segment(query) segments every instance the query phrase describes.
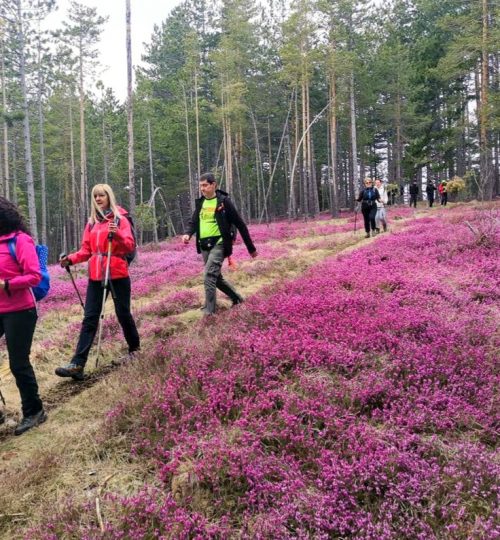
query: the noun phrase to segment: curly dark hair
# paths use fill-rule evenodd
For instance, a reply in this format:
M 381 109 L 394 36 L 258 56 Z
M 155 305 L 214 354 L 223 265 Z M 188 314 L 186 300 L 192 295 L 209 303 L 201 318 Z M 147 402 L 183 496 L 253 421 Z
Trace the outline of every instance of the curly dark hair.
M 5 235 L 13 232 L 20 231 L 30 234 L 30 232 L 23 217 L 16 206 L 6 198 L 0 196 L 0 235 Z

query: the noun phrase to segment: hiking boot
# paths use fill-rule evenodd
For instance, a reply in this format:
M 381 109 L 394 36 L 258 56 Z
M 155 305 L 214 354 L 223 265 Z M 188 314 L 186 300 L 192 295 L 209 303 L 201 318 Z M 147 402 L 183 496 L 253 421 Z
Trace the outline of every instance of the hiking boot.
M 47 417 L 45 412 L 42 408 L 40 411 L 32 415 L 28 416 L 24 416 L 22 420 L 14 430 L 14 435 L 18 436 L 24 433 L 30 429 L 37 426 L 42 423 L 46 421 Z
M 365 238 L 370 238 L 370 233 L 369 232 L 365 234 Z
M 234 307 L 243 303 L 244 301 L 243 297 L 239 296 L 237 298 L 233 299 L 232 300 L 232 307 Z
M 65 366 L 59 367 L 55 369 L 55 374 L 61 377 L 70 377 L 76 381 L 82 381 L 84 378 L 84 370 L 83 366 L 74 363 L 70 363 Z
M 385 223 L 383 226 L 383 232 L 387 232 L 387 226 Z
M 130 352 L 123 356 L 112 360 L 112 362 L 111 362 L 113 366 L 119 366 L 133 361 L 134 360 L 138 359 L 140 354 L 140 350 L 136 350 Z

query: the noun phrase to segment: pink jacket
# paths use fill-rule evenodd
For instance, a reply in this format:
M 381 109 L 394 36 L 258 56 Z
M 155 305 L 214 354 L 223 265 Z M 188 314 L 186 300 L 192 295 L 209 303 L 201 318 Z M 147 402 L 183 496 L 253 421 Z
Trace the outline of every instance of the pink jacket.
M 32 292 L 31 287 L 38 285 L 41 279 L 40 267 L 33 239 L 27 234 L 23 232 L 15 232 L 9 234 L 0 236 L 0 279 L 8 282 L 8 292 L 0 287 L 0 313 L 5 313 L 19 311 L 35 307 L 36 303 Z M 8 240 L 15 236 L 17 236 L 16 243 L 16 255 L 17 261 L 13 258 L 9 250 L 8 244 Z

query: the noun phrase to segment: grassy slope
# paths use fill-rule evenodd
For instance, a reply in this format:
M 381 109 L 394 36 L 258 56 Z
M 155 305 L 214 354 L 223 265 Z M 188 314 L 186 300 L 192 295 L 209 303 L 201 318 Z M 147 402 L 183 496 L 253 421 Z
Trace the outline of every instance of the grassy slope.
M 154 485 L 153 467 L 130 455 L 128 438 L 123 435 L 106 434 L 106 413 L 116 402 L 125 399 L 129 388 L 123 379 L 142 381 L 147 380 L 148 374 L 134 366 L 110 372 L 107 368 L 102 369 L 78 395 L 72 395 L 76 385 L 56 380 L 52 375 L 53 370 L 71 351 L 73 343 L 61 343 L 56 340 L 60 329 L 80 316 L 78 308 L 73 308 L 68 316 L 55 315 L 46 317 L 38 330 L 38 334 L 53 336 L 56 345 L 48 350 L 35 350 L 37 368 L 43 395 L 51 410 L 50 419 L 46 425 L 17 439 L 8 437 L 0 445 L 0 503 L 2 510 L 0 517 L 0 533 L 3 538 L 17 538 L 23 526 L 31 526 L 42 520 L 46 512 L 57 510 L 69 493 L 77 501 L 88 500 L 93 504 L 103 490 L 132 494 L 146 480 Z M 243 264 L 232 276 L 232 280 L 246 297 L 264 287 L 299 275 L 311 265 L 334 253 L 351 249 L 362 241 L 363 235 L 360 231 L 356 236 L 347 233 L 331 235 L 332 243 L 328 245 L 329 236 L 322 237 L 322 241 L 293 239 L 289 241 L 291 247 L 283 257 L 272 261 L 258 261 Z M 190 339 L 190 324 L 200 317 L 198 309 L 190 309 L 166 320 L 163 328 L 164 336 L 173 331 L 186 334 L 186 339 Z M 136 299 L 135 307 L 144 308 L 172 290 L 168 284 L 154 295 Z M 107 342 L 103 364 L 109 363 L 109 358 L 117 353 L 121 345 L 111 347 Z M 196 291 L 201 299 L 200 279 L 188 279 L 184 285 Z M 4 394 L 14 399 L 15 391 L 7 384 Z M 248 272 L 250 265 L 257 265 L 258 271 Z M 405 227 L 405 222 L 401 221 L 394 227 Z M 145 343 L 145 349 L 153 344 Z

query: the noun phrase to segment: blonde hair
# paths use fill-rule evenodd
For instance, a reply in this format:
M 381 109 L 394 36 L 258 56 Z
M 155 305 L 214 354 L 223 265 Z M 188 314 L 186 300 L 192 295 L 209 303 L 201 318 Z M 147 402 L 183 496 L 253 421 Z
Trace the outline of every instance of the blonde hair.
M 368 177 L 367 176 L 364 180 L 365 185 L 368 182 L 372 183 L 373 185 L 374 181 L 372 178 Z
M 91 225 L 95 224 L 98 220 L 98 214 L 104 218 L 106 217 L 96 203 L 94 196 L 96 192 L 104 192 L 108 197 L 109 202 L 109 206 L 114 215 L 115 219 L 121 219 L 121 214 L 117 205 L 116 198 L 112 189 L 109 185 L 104 183 L 94 185 L 91 192 L 91 211 L 89 221 Z

